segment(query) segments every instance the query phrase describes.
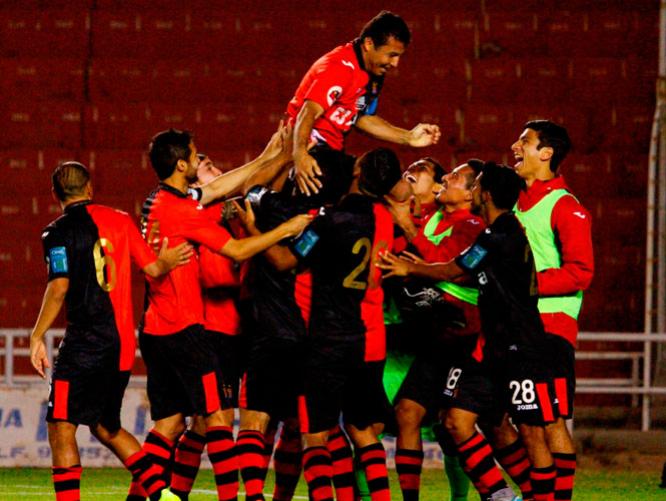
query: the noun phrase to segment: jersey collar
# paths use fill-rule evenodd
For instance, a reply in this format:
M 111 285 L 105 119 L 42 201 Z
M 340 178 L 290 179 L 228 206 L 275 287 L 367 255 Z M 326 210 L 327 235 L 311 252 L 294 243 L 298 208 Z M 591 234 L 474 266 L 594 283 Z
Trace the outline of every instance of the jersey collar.
M 92 200 L 83 200 L 68 205 L 65 207 L 64 212 L 66 213 L 76 209 L 77 208 L 86 206 L 92 203 Z
M 188 198 L 188 197 L 187 193 L 184 193 L 177 189 L 165 183 L 161 182 L 160 181 L 159 186 L 160 188 L 174 195 L 175 196 L 182 198 Z

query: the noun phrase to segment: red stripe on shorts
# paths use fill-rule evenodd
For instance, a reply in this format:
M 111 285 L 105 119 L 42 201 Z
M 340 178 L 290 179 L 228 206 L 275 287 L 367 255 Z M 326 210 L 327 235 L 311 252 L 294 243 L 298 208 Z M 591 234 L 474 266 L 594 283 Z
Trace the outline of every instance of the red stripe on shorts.
M 54 400 L 53 419 L 66 420 L 68 419 L 68 403 L 69 381 L 59 380 L 54 380 Z
M 309 419 L 307 409 L 306 400 L 304 395 L 298 395 L 298 416 L 300 424 L 301 433 L 309 433 Z
M 565 416 L 569 415 L 568 402 L 568 394 L 566 380 L 565 378 L 555 378 L 555 390 L 556 396 L 558 400 L 558 406 L 560 415 Z
M 545 422 L 553 422 L 554 418 L 550 395 L 548 389 L 548 385 L 545 383 L 536 383 L 536 389 L 539 401 L 539 404 L 542 410 L 542 414 Z
M 211 372 L 202 376 L 202 380 L 206 405 L 206 412 L 210 414 L 220 408 L 220 404 L 216 374 Z

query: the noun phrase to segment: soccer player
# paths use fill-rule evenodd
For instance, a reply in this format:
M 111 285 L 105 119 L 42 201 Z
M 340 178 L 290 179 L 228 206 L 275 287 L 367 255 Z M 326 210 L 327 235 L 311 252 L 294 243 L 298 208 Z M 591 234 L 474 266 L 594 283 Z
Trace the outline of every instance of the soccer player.
M 372 426 L 376 419 L 378 395 L 382 397 L 381 376 L 373 368 L 385 359 L 385 333 L 382 304 L 381 273 L 376 266 L 378 252 L 392 247 L 393 237 L 392 217 L 381 199 L 388 194 L 401 198 L 410 190 L 401 177 L 399 161 L 391 150 L 380 148 L 364 154 L 356 163 L 353 182 L 348 195 L 336 206 L 317 218 L 306 235 L 291 248 L 302 263 L 310 267 L 312 275 L 312 290 L 308 337 L 303 368 L 304 393 L 299 402 L 299 418 L 304 438 L 304 471 L 312 499 L 333 499 L 331 483 L 333 468 L 331 453 L 326 446 L 329 431 L 337 425 L 340 413 L 354 443 L 367 478 L 373 500 L 389 499 L 389 492 L 384 450 Z
M 65 303 L 67 314 L 67 325 L 64 338 L 55 362 L 51 381 L 47 416 L 49 441 L 52 449 L 54 486 L 57 501 L 79 500 L 80 473 L 82 469 L 75 435 L 78 425 L 87 425 L 94 436 L 117 456 L 143 486 L 150 499 L 178 499 L 172 495 L 135 438 L 121 427 L 120 412 L 123 397 L 134 361 L 136 344 L 131 300 L 130 257 L 148 275 L 156 279 L 175 267 L 188 261 L 193 250 L 186 242 L 167 250 L 167 239 L 163 242 L 158 258 L 146 244 L 128 214 L 108 207 L 92 203 L 93 192 L 88 168 L 77 162 L 64 162 L 56 168 L 52 176 L 53 194 L 65 213 L 48 226 L 42 235 L 49 280 L 39 314 L 30 339 L 31 363 L 40 376 L 45 377 L 45 368 L 49 367 L 44 337 Z
M 516 208 L 516 215 L 524 227 L 534 254 L 538 273 L 539 309 L 548 336 L 552 363 L 554 369 L 556 396 L 560 416 L 556 422 L 546 428 L 548 443 L 553 454 L 557 471 L 555 499 L 559 501 L 571 500 L 576 464 L 575 446 L 564 421 L 572 417 L 575 386 L 575 369 L 574 350 L 578 330 L 577 319 L 582 305 L 583 291 L 590 285 L 594 270 L 590 215 L 569 190 L 559 170 L 572 144 L 565 128 L 548 120 L 534 120 L 526 123 L 520 137 L 511 147 L 516 160 L 515 169 L 528 187 L 520 194 Z
M 244 356 L 243 339 L 240 335 L 240 317 L 237 305 L 243 268 L 246 263 L 240 264 L 201 245 L 199 252 L 204 313 L 204 323 L 205 333 L 212 348 L 218 359 L 223 381 L 223 393 L 230 402 L 230 407 L 222 411 L 224 418 L 224 426 L 232 426 L 234 417 L 234 408 L 238 407 L 238 394 Z M 188 499 L 198 472 L 202 455 L 206 442 L 206 425 L 203 416 L 193 416 L 189 428 L 180 438 L 176 448 L 170 489 L 183 500 Z M 225 201 L 209 204 L 204 211 L 214 222 L 224 227 L 230 234 L 238 237 L 243 235 L 237 219 L 229 218 L 229 204 Z M 196 188 L 210 182 L 222 174 L 209 157 L 198 153 L 200 162 L 197 168 L 197 181 L 191 185 Z M 237 474 L 232 470 L 231 475 Z
M 140 333 L 140 344 L 148 375 L 148 396 L 155 425 L 148 435 L 144 448 L 163 458 L 169 458 L 176 438 L 185 430 L 184 415 L 200 414 L 205 420 L 207 449 L 215 472 L 219 499 L 235 499 L 237 495 L 237 471 L 232 432 L 222 411 L 231 406 L 224 394 L 223 381 L 218 362 L 203 333 L 204 316 L 199 277 L 199 261 L 193 261 L 158 280 L 149 280 L 147 287 L 147 306 Z M 148 236 L 154 224 L 158 223 L 160 234 L 174 242 L 188 241 L 199 244 L 236 261 L 243 261 L 264 250 L 282 239 L 299 234 L 311 220 L 311 216 L 298 215 L 266 234 L 236 240 L 227 231 L 204 214 L 202 206 L 188 196 L 189 184 L 195 181 L 199 159 L 190 132 L 171 129 L 155 135 L 150 146 L 149 157 L 160 181 L 159 187 L 145 200 L 142 212 L 142 228 Z M 201 200 L 213 200 L 212 190 L 217 196 L 227 194 L 246 180 L 232 171 L 195 191 Z
M 402 129 L 391 124 L 376 115 L 379 94 L 386 73 L 397 66 L 411 39 L 409 28 L 401 17 L 388 11 L 382 11 L 365 25 L 357 39 L 334 49 L 316 61 L 304 76 L 287 108 L 287 112 L 290 122 L 294 124 L 294 137 L 293 153 L 296 182 L 301 192 L 307 195 L 318 192 L 323 184 L 319 178 L 325 170 L 332 169 L 336 176 L 345 178 L 347 183 L 351 182 L 354 159 L 344 153 L 344 137 L 353 126 L 373 137 L 386 141 L 418 147 L 425 147 L 437 143 L 441 134 L 437 125 L 419 124 L 410 130 Z M 317 145 L 309 149 L 313 140 Z
M 456 443 L 462 463 L 480 493 L 491 500 L 512 500 L 515 496 L 503 479 L 493 460 L 490 444 L 474 429 L 479 416 L 495 408 L 496 402 L 501 402 L 501 418 L 507 408 L 526 446 L 532 466 L 531 480 L 535 501 L 552 500 L 554 489 L 554 464 L 545 437 L 544 425 L 555 421 L 550 387 L 552 382 L 548 361 L 548 347 L 537 307 L 536 272 L 529 244 L 520 224 L 511 212 L 523 184 L 521 179 L 508 167 L 486 162 L 474 190 L 474 203 L 489 226 L 469 249 L 450 262 L 433 264 L 403 260 L 389 254 L 383 257 L 384 263 L 379 266 L 393 274 L 420 276 L 445 280 L 452 280 L 468 274 L 477 278 L 483 336 L 474 353 L 474 361 L 467 366 L 450 373 L 445 386 L 454 394 L 454 403 L 446 418 L 446 425 Z
M 480 321 L 477 306 L 478 289 L 462 284 L 442 281 L 437 283 L 429 282 L 420 285 L 437 298 L 431 302 L 433 321 L 423 326 L 427 331 L 420 338 L 416 356 L 395 398 L 395 406 L 398 429 L 396 448 L 396 468 L 405 501 L 418 499 L 420 475 L 423 459 L 421 436 L 421 427 L 424 422 L 437 421 L 441 410 L 441 398 L 442 384 L 452 366 L 458 366 L 461 358 L 471 353 L 480 329 Z M 415 225 L 408 206 L 393 204 L 392 209 L 396 221 L 412 244 L 411 248 L 428 262 L 447 262 L 454 258 L 471 245 L 485 226 L 481 218 L 472 213 L 472 187 L 483 163 L 478 160 L 470 160 L 443 177 L 436 199 L 441 207 L 428 218 L 420 231 Z M 455 447 L 445 447 L 447 456 L 456 457 Z M 447 472 L 452 472 L 452 485 L 458 484 L 454 469 L 450 467 Z M 413 293 L 421 302 L 425 293 Z

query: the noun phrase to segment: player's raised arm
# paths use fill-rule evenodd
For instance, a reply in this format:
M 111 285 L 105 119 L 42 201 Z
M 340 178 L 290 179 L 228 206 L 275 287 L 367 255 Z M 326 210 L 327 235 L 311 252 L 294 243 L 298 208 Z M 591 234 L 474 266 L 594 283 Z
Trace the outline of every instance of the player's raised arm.
M 357 121 L 356 126 L 358 129 L 375 138 L 382 140 L 413 147 L 425 147 L 437 144 L 441 136 L 441 133 L 438 125 L 420 123 L 410 130 L 404 129 L 393 125 L 377 115 L 363 115 Z
M 225 173 L 199 188 L 200 192 L 199 201 L 202 205 L 206 205 L 218 199 L 234 195 L 242 190 L 250 176 L 256 175 L 260 171 L 267 170 L 271 172 L 282 167 L 289 159 L 288 143 L 285 139 L 284 125 L 280 123 L 280 128 L 274 133 L 267 145 L 260 155 L 251 161 L 243 165 Z
M 41 377 L 45 379 L 45 368 L 50 367 L 50 363 L 47 357 L 47 353 L 44 338 L 46 333 L 57 317 L 64 303 L 69 286 L 69 278 L 56 278 L 48 282 L 38 317 L 30 337 L 30 360 L 32 365 Z
M 317 176 L 321 176 L 322 172 L 316 161 L 308 152 L 308 147 L 313 127 L 315 122 L 324 112 L 324 108 L 315 101 L 306 99 L 300 111 L 297 116 L 294 131 L 293 155 L 296 173 L 296 181 L 301 192 L 309 196 L 312 192 L 317 194 L 322 185 Z

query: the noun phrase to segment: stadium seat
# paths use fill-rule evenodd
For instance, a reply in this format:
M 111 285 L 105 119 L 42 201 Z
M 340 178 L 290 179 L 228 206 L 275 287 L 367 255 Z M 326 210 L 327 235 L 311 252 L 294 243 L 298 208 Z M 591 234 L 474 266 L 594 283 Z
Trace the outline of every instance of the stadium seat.
M 543 11 L 537 14 L 538 29 L 541 39 L 545 44 L 545 55 L 552 57 L 562 57 L 585 56 L 586 52 L 586 47 L 581 41 L 580 33 L 584 31 L 584 18 L 576 12 L 566 11 L 558 8 Z
M 94 35 L 92 42 L 92 52 L 93 58 L 124 57 L 131 55 L 138 58 L 145 53 L 142 25 L 140 15 L 131 10 L 123 11 L 114 11 L 98 10 L 92 17 L 92 28 Z
M 85 111 L 84 146 L 91 148 L 116 148 L 120 149 L 135 148 L 146 148 L 151 137 L 156 132 L 150 111 L 145 104 L 126 103 L 121 106 L 109 104 L 100 104 L 86 107 Z
M 459 59 L 453 59 L 444 64 L 434 64 L 422 55 L 415 55 L 415 58 L 407 58 L 400 65 L 394 74 L 390 75 L 386 80 L 385 87 L 380 98 L 380 108 L 385 100 L 396 100 L 404 107 L 409 108 L 414 105 L 422 106 L 437 103 L 461 104 L 468 99 L 468 83 L 470 71 L 470 61 Z M 399 101 L 395 98 L 399 97 Z
M 594 118 L 594 128 L 598 132 L 600 144 L 619 151 L 629 151 L 635 153 L 643 153 L 648 151 L 650 143 L 652 123 L 655 110 L 646 107 L 632 106 L 616 106 L 605 110 Z
M 637 198 L 615 197 L 603 197 L 593 204 L 587 205 L 591 212 L 594 224 L 593 229 L 594 233 L 606 242 L 617 244 L 621 242 L 625 245 L 644 245 L 646 233 L 646 207 L 647 203 L 644 197 Z
M 87 47 L 89 24 L 88 10 L 74 8 L 28 9 L 0 9 L 0 55 L 4 57 L 64 57 L 62 56 L 84 58 L 87 52 Z
M 491 56 L 505 54 L 511 56 L 540 56 L 544 50 L 544 43 L 542 37 L 538 36 L 537 27 L 537 14 L 522 15 L 518 18 L 514 13 L 500 12 L 490 12 L 484 14 L 479 32 L 480 55 Z
M 587 200 L 592 197 L 621 195 L 620 190 L 620 178 L 614 168 L 610 153 L 597 153 L 592 155 L 586 155 L 572 154 L 567 157 L 561 167 L 561 172 L 566 182 L 580 201 L 585 205 Z
M 75 149 L 79 147 L 81 138 L 81 118 L 80 105 L 75 103 L 48 101 L 50 102 L 24 104 L 16 102 L 9 102 L 0 107 L 0 113 L 3 120 L 8 126 L 0 141 L 0 147 L 6 148 L 27 147 L 55 147 Z
M 110 150 L 100 149 L 87 152 L 89 159 L 89 165 L 92 171 L 93 183 L 96 199 L 100 196 L 119 196 L 125 193 L 129 193 L 145 197 L 159 181 L 151 166 L 145 150 Z
M 473 104 L 467 104 L 463 111 L 463 124 L 462 129 L 463 145 L 474 147 L 493 148 L 504 148 L 509 149 L 511 144 L 515 141 L 521 131 L 513 131 L 516 128 L 510 108 L 501 106 L 483 105 L 477 106 Z
M 38 315 L 42 300 L 46 279 L 38 285 L 31 285 L 8 287 L 4 287 L 0 292 L 0 325 L 7 328 L 19 328 L 33 325 Z M 64 313 L 58 319 L 55 326 L 60 327 L 63 325 Z
M 625 96 L 621 96 L 618 100 L 621 104 L 640 103 L 656 103 L 656 85 L 658 78 L 658 58 L 655 51 L 653 50 L 639 56 L 633 56 L 626 59 L 625 62 L 626 74 L 629 81 L 628 92 Z
M 94 104 L 109 102 L 117 103 L 138 102 L 145 102 L 153 97 L 152 92 L 153 82 L 154 64 L 147 65 L 144 60 L 120 58 L 100 58 L 93 58 L 89 74 L 89 91 L 91 100 Z
M 434 57 L 441 57 L 442 54 L 449 54 L 455 57 L 471 58 L 477 56 L 479 44 L 480 12 L 470 11 L 460 11 L 456 10 L 450 12 L 434 14 L 434 32 L 431 40 L 429 53 Z
M 522 83 L 520 91 L 521 100 L 539 105 L 546 105 L 567 100 L 574 95 L 570 92 L 571 73 L 571 60 L 540 57 L 522 59 L 519 64 L 522 76 Z
M 632 83 L 627 78 L 625 65 L 623 60 L 615 58 L 586 58 L 574 58 L 572 62 L 572 71 L 571 92 L 580 100 L 589 105 L 602 104 L 608 106 L 609 103 L 615 103 L 624 98 L 630 90 Z M 614 83 L 609 86 L 609 82 Z
M 635 32 L 639 29 L 637 16 L 618 9 L 595 9 L 585 15 L 586 29 L 582 34 L 588 57 L 624 57 L 635 50 L 631 43 L 627 43 L 628 38 L 635 38 Z
M 470 99 L 476 102 L 497 104 L 514 102 L 520 99 L 522 87 L 521 68 L 516 60 L 504 56 L 499 58 L 484 59 L 471 62 L 471 91 Z
M 151 58 L 160 59 L 170 58 L 174 59 L 191 57 L 193 45 L 197 37 L 191 29 L 190 16 L 183 11 L 174 9 L 154 10 L 151 4 L 151 10 L 140 12 L 138 16 L 141 31 L 142 45 L 140 53 Z M 199 43 L 210 43 L 210 41 L 199 38 Z
M 0 282 L 4 284 L 21 285 L 21 286 L 46 282 L 46 273 L 40 236 L 40 229 L 36 229 L 18 239 L 10 233 L 2 229 L 0 233 Z
M 6 58 L 0 59 L 0 71 L 4 77 L 0 81 L 0 92 L 6 96 L 15 96 L 22 100 L 35 101 L 58 100 L 81 101 L 83 96 L 83 62 L 78 59 L 56 59 L 43 57 L 45 58 Z
M 647 192 L 648 180 L 648 172 L 649 164 L 648 156 L 645 151 L 640 154 L 632 154 L 621 150 L 613 155 L 613 169 L 615 177 L 621 180 L 621 193 L 623 196 L 636 197 L 644 196 Z

